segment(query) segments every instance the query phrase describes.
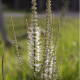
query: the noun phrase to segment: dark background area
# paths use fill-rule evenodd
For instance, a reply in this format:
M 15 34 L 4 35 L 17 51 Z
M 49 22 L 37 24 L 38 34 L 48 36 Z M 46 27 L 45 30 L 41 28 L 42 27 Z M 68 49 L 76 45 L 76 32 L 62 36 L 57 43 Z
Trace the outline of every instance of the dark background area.
M 66 4 L 67 6 L 69 11 L 79 11 L 79 0 L 52 0 L 52 10 L 58 11 L 62 9 Z M 31 1 L 32 0 L 2 0 L 2 3 L 12 9 L 23 10 L 30 10 L 31 8 L 31 4 L 32 6 Z M 38 6 L 37 6 L 39 11 L 45 11 L 46 7 L 46 0 L 37 0 Z

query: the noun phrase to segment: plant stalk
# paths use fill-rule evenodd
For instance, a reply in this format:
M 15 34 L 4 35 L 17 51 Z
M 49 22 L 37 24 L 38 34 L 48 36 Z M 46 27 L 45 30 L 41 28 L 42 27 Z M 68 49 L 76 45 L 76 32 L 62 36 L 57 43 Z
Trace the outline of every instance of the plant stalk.
M 4 54 L 3 52 L 2 59 L 2 80 L 4 80 Z

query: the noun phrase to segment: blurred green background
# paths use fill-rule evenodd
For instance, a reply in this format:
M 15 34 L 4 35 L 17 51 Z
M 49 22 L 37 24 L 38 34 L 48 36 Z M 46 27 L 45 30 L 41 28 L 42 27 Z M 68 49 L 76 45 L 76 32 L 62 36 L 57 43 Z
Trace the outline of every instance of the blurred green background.
M 60 73 L 61 75 L 59 76 L 59 80 L 79 80 L 79 25 L 78 27 L 79 22 L 78 18 L 63 18 L 63 21 L 61 22 L 60 31 L 60 36 L 58 42 L 57 50 L 58 58 L 57 56 L 58 60 L 58 63 L 60 59 L 63 52 L 62 50 L 64 47 L 64 59 L 61 69 Z M 5 69 L 4 73 L 5 71 L 5 80 L 25 80 L 26 72 L 19 68 L 21 67 L 18 65 L 16 56 L 15 52 L 14 47 L 9 47 L 4 50 L 2 46 L 0 48 L 0 76 L 2 75 L 1 71 L 1 67 L 2 55 L 4 51 L 5 57 L 4 55 L 5 59 L 3 60 L 5 60 L 4 64 L 5 66 L 4 71 Z M 25 32 L 26 32 L 26 24 L 25 19 L 27 18 L 13 18 L 14 24 L 15 26 L 16 36 L 19 36 Z M 11 34 L 12 32 L 11 27 L 10 18 L 5 18 L 5 22 L 8 38 L 12 39 L 11 38 L 12 34 Z M 27 42 L 28 42 L 27 38 L 23 38 L 25 39 L 18 39 L 18 41 L 19 45 L 20 45 L 26 49 L 27 49 Z M 26 69 L 28 65 L 26 61 L 27 61 L 27 53 L 29 52 L 21 50 L 20 51 L 22 56 L 24 60 L 25 65 Z M 45 19 L 43 18 L 38 18 L 39 22 L 38 22 L 42 29 L 45 29 Z M 58 25 L 58 18 L 56 18 L 54 23 L 56 28 Z M 29 22 L 30 24 L 29 13 L 27 17 Z M 0 77 L 0 80 L 1 80 L 2 77 Z M 28 72 L 29 74 L 31 73 L 29 72 Z
M 60 72 L 59 79 L 57 80 L 79 80 L 79 44 L 79 20 L 78 16 L 79 6 L 78 1 L 80 0 L 59 0 L 52 0 L 52 9 L 55 15 L 54 23 L 53 36 L 54 40 L 56 37 L 57 30 L 59 23 L 59 18 L 60 20 L 60 32 L 58 41 L 57 46 L 57 65 L 59 65 L 59 64 L 64 50 L 64 57 L 62 65 Z M 32 74 L 32 70 L 31 72 L 28 62 L 28 39 L 26 35 L 25 38 L 22 38 L 21 35 L 23 34 L 25 35 L 27 30 L 26 25 L 26 18 L 27 18 L 30 25 L 31 21 L 31 10 L 30 12 L 31 4 L 31 0 L 29 0 L 26 2 L 25 2 L 26 0 L 20 0 L 20 3 L 19 0 L 6 0 L 8 1 L 2 0 L 2 4 L 4 13 L 2 13 L 4 16 L 5 28 L 7 35 L 7 39 L 13 41 L 13 37 L 11 25 L 11 21 L 10 16 L 13 16 L 13 20 L 16 34 L 18 40 L 18 44 L 25 50 L 20 49 L 20 53 L 22 57 L 24 64 L 25 71 L 19 67 L 18 62 L 15 51 L 14 46 L 10 46 L 5 48 L 4 46 L 4 42 L 0 33 L 0 80 L 2 80 L 2 56 L 4 52 L 4 74 L 5 80 L 26 80 L 26 76 L 27 78 L 27 80 L 31 80 L 31 79 L 27 77 Z M 41 29 L 45 30 L 45 1 L 47 0 L 37 0 L 39 1 L 43 1 L 44 4 L 40 4 L 42 3 L 38 2 L 38 11 L 42 13 L 39 13 L 38 23 Z M 41 35 L 41 39 L 43 42 L 43 35 Z M 66 3 L 65 1 L 70 1 Z M 2 12 L 1 10 L 0 12 Z M 16 2 L 17 1 L 19 2 Z M 42 44 L 43 46 L 43 43 Z M 26 74 L 27 72 L 27 75 Z

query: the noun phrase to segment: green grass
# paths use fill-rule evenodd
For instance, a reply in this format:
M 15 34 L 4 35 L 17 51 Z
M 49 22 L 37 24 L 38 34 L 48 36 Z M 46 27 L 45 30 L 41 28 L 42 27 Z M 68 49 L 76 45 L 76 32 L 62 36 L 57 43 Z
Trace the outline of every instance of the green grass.
M 61 73 L 59 80 L 61 80 L 60 78 L 63 78 L 63 80 L 79 80 L 79 63 L 78 65 L 79 61 L 78 57 L 79 49 L 79 25 L 78 25 L 79 23 L 78 18 L 64 18 L 62 22 L 61 21 L 60 32 L 60 36 L 58 42 L 57 50 L 58 58 L 57 56 L 58 61 L 58 65 L 60 60 L 60 59 L 63 52 L 62 48 L 63 49 L 64 47 L 64 59 L 62 67 L 60 73 Z M 24 71 L 22 71 L 18 65 L 16 55 L 14 50 L 12 49 L 14 48 L 8 48 L 4 51 L 5 55 L 5 80 L 25 80 L 25 77 L 26 75 Z M 24 33 L 26 32 L 25 18 L 13 18 L 14 23 L 15 27 L 16 35 L 19 36 Z M 11 28 L 10 19 L 10 18 L 5 18 L 5 22 L 8 38 L 12 38 L 10 37 L 12 32 Z M 26 61 L 27 61 L 27 52 L 25 51 L 21 51 L 23 50 L 19 51 L 23 53 L 20 55 L 24 56 L 22 58 L 24 59 L 25 67 L 28 72 L 29 75 L 32 72 L 29 72 L 29 67 Z M 19 44 L 25 48 L 26 50 L 27 48 L 27 38 L 25 39 L 18 40 Z M 39 18 L 39 26 L 44 29 L 45 29 L 45 19 L 41 18 Z M 0 77 L 1 75 L 1 62 L 2 50 L 0 47 Z M 58 26 L 58 19 L 55 19 L 55 26 Z M 28 16 L 29 22 L 30 24 L 30 20 Z M 1 80 L 1 76 L 0 79 Z

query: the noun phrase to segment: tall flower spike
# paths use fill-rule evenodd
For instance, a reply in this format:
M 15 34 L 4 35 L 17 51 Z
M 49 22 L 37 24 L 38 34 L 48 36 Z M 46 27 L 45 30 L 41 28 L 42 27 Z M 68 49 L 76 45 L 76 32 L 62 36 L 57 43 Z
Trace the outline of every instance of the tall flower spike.
M 49 56 L 48 69 L 49 70 L 48 73 L 48 79 L 51 79 L 52 71 L 52 69 L 53 65 L 52 67 L 53 63 L 53 56 L 51 59 L 51 56 L 55 54 L 53 54 L 54 49 L 53 40 L 53 29 L 54 19 L 54 15 L 52 15 L 52 23 L 50 31 L 50 35 L 49 44 L 49 55 L 47 56 Z
M 40 70 L 42 70 L 41 74 L 42 72 L 42 77 L 41 75 L 42 79 L 47 79 L 48 78 L 48 74 L 49 70 L 48 69 L 49 55 L 50 49 L 49 50 L 51 40 L 50 39 L 50 33 L 52 24 L 52 20 L 51 17 L 52 19 L 51 8 L 51 0 L 47 0 L 46 7 L 47 7 L 46 12 L 47 12 L 46 17 L 46 30 L 44 42 L 43 56 L 42 69 Z
M 26 71 L 23 65 L 22 59 L 20 55 L 18 47 L 18 43 L 16 37 L 14 26 L 12 16 L 11 19 L 11 24 L 13 32 L 13 38 L 15 46 L 16 53 L 18 61 L 19 64 L 22 69 L 26 72 Z
M 60 27 L 60 21 L 59 19 L 58 31 L 56 37 L 54 48 L 53 54 L 55 54 L 50 57 L 53 57 L 53 65 L 52 78 L 53 80 L 56 79 L 57 75 L 57 68 L 56 63 L 57 65 L 56 60 L 57 62 L 57 58 L 56 54 L 57 56 L 56 52 L 56 48 L 59 35 Z
M 34 76 L 34 80 L 35 80 L 36 75 L 36 71 L 37 73 L 40 69 L 40 62 L 39 64 L 40 58 L 40 45 L 39 47 L 40 41 L 39 43 L 40 30 L 38 26 L 37 13 L 37 8 L 36 7 L 37 3 L 36 5 L 36 0 L 32 0 L 32 5 L 33 3 L 32 10 L 32 15 L 31 24 L 29 30 L 29 54 L 30 56 L 29 57 L 30 61 L 29 59 L 32 70 L 33 68 Z

